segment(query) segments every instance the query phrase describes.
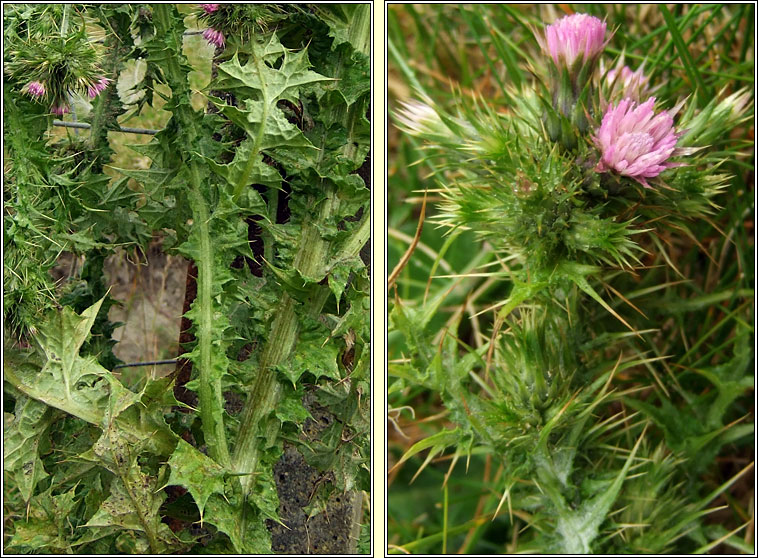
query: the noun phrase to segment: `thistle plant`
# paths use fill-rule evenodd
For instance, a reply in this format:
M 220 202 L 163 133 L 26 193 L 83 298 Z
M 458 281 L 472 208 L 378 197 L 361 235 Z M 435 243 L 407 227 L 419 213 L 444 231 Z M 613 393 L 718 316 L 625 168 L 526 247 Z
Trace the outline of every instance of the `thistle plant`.
M 467 81 L 442 94 L 412 69 L 399 23 L 390 34 L 394 68 L 411 88 L 411 97 L 398 104 L 393 120 L 426 176 L 413 189 L 437 200 L 436 207 L 398 261 L 390 283 L 390 409 L 414 408 L 416 436 L 395 459 L 390 493 L 390 542 L 401 551 L 448 551 L 455 540 L 463 552 L 556 553 L 660 553 L 704 549 L 720 538 L 708 526 L 708 508 L 735 478 L 712 487 L 699 476 L 729 443 L 746 444 L 750 425 L 738 425 L 750 372 L 745 351 L 753 330 L 725 315 L 718 326 L 734 329 L 729 354 L 716 358 L 722 338 L 706 331 L 680 343 L 685 327 L 673 301 L 682 296 L 679 285 L 703 281 L 689 264 L 683 271 L 670 247 L 690 238 L 694 251 L 707 250 L 692 230 L 696 223 L 719 218 L 724 189 L 738 187 L 733 173 L 745 158 L 747 142 L 725 150 L 714 148 L 750 118 L 749 91 L 737 89 L 711 98 L 684 95 L 663 83 L 649 59 L 634 70 L 628 67 L 630 39 L 601 14 L 575 14 L 540 23 L 511 8 L 437 9 L 437 20 L 474 33 L 477 55 L 487 62 L 487 79 Z M 427 476 L 423 492 L 442 485 L 442 518 L 429 535 L 416 537 L 400 502 L 406 499 L 404 483 Z M 712 417 L 710 425 L 675 434 L 676 426 L 694 413 Z M 516 38 L 497 23 L 499 16 L 529 33 Z M 430 429 L 418 405 L 445 423 Z M 457 463 L 464 462 L 485 476 L 478 482 Z M 731 299 L 748 321 L 749 302 Z M 430 465 L 447 453 L 446 472 Z M 445 233 L 438 241 L 428 230 L 429 222 Z M 420 465 L 413 476 L 403 473 L 410 461 Z M 400 437 L 409 430 L 395 419 Z M 463 485 L 481 487 L 473 497 Z M 432 507 L 415 507 L 439 518 Z M 416 13 L 405 25 L 423 21 Z M 509 541 L 503 549 L 490 541 Z M 716 385 L 719 396 L 707 396 Z
M 227 5 L 188 7 L 169 4 L 19 5 L 5 7 L 4 139 L 8 160 L 4 185 L 4 452 L 5 552 L 67 554 L 270 553 L 285 551 L 349 553 L 368 550 L 369 509 L 364 496 L 370 481 L 370 282 L 366 257 L 370 226 L 367 160 L 370 148 L 370 5 Z M 158 239 L 167 255 L 183 256 L 195 271 L 196 289 L 187 295 L 184 317 L 189 335 L 176 356 L 192 373 L 128 374 L 117 357 L 105 260 L 123 250 L 143 254 Z M 166 117 L 148 142 L 128 147 L 146 159 L 138 166 L 120 142 L 123 121 L 160 110 Z M 91 101 L 86 134 L 56 133 L 50 113 L 65 114 L 76 94 Z M 126 107 L 114 83 L 140 58 L 145 72 L 129 93 L 139 101 Z M 85 263 L 56 285 L 50 272 L 65 251 Z M 214 16 L 214 59 L 195 32 L 205 28 L 195 15 Z M 201 68 L 187 60 L 192 41 L 202 46 Z M 205 72 L 199 87 L 191 74 Z

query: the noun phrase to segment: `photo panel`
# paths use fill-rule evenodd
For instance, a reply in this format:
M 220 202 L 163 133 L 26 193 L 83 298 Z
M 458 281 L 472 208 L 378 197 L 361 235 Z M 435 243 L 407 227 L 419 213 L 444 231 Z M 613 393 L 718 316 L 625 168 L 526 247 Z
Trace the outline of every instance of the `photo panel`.
M 4 4 L 4 214 L 3 273 L 4 554 L 57 554 L 365 555 L 372 552 L 372 220 L 372 2 L 335 3 L 97 4 Z
M 625 554 L 754 553 L 754 284 L 755 278 L 754 5 L 389 3 L 385 7 L 387 71 L 387 289 L 386 553 L 391 554 Z

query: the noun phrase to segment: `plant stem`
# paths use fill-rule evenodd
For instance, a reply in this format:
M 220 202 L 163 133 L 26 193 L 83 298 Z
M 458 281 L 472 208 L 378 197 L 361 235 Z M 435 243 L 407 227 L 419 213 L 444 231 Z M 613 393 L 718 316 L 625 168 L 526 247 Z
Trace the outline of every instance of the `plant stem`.
M 277 309 L 270 335 L 261 357 L 258 376 L 241 415 L 239 436 L 232 459 L 234 469 L 240 472 L 254 473 L 258 462 L 258 438 L 262 437 L 271 443 L 278 430 L 277 421 L 265 421 L 280 400 L 281 387 L 273 367 L 286 361 L 295 348 L 299 327 L 299 320 L 295 308 L 296 302 L 285 292 Z M 299 264 L 298 268 L 304 276 L 315 273 L 326 257 L 329 243 L 320 238 L 315 222 L 305 224 L 295 261 Z M 370 237 L 370 219 L 366 214 L 357 230 L 338 254 L 339 259 L 357 255 Z M 330 294 L 329 289 L 315 288 L 305 310 L 308 317 L 317 318 Z M 334 191 L 324 202 L 317 222 L 321 222 L 338 210 L 339 200 Z M 252 474 L 241 478 L 244 493 L 248 493 L 252 485 Z
M 229 454 L 221 412 L 224 406 L 221 382 L 221 378 L 213 378 L 212 369 L 213 292 L 213 268 L 214 254 L 210 237 L 208 206 L 200 190 L 200 180 L 197 164 L 192 162 L 190 169 L 192 186 L 190 196 L 194 222 L 197 229 L 200 242 L 200 255 L 195 262 L 198 268 L 197 287 L 197 297 L 195 304 L 199 305 L 197 329 L 199 356 L 198 370 L 200 378 L 198 395 L 203 432 L 210 456 L 222 465 L 229 466 Z
M 267 419 L 273 411 L 280 398 L 281 390 L 274 367 L 286 361 L 295 349 L 299 331 L 299 318 L 295 308 L 297 303 L 286 292 L 279 303 L 268 339 L 261 356 L 259 372 L 241 415 L 239 435 L 232 459 L 235 470 L 249 474 L 241 478 L 244 494 L 249 493 L 258 462 L 260 449 L 258 438 L 262 437 L 272 444 L 278 430 L 278 421 Z M 336 187 L 327 180 L 321 180 L 320 191 L 325 194 L 316 216 L 307 215 L 303 222 L 297 251 L 292 265 L 305 278 L 319 277 L 325 263 L 328 259 L 330 242 L 323 239 L 318 226 L 339 213 L 340 201 Z M 364 50 L 369 50 L 370 26 L 370 6 L 356 6 L 351 23 L 351 38 Z M 340 257 L 357 256 L 370 235 L 370 220 L 367 214 L 359 228 L 341 250 Z M 313 284 L 311 294 L 303 309 L 305 314 L 313 318 L 317 318 L 330 293 L 328 289 Z M 363 116 L 354 104 L 340 115 L 344 125 L 351 134 L 357 120 Z M 263 81 L 262 59 L 256 56 L 255 63 L 260 76 L 264 100 L 264 126 L 268 102 L 266 85 Z M 240 192 L 254 163 L 252 158 L 235 189 Z M 263 136 L 263 124 L 258 132 L 253 154 L 257 155 Z M 334 77 L 340 78 L 343 68 L 350 60 L 341 60 Z M 320 148 L 322 160 L 325 152 L 325 137 Z M 351 143 L 347 150 L 354 149 Z
M 277 308 L 271 331 L 261 357 L 258 376 L 245 404 L 240 421 L 239 436 L 232 460 L 235 470 L 248 473 L 255 473 L 259 457 L 258 436 L 268 439 L 277 426 L 275 421 L 265 421 L 280 399 L 281 387 L 276 378 L 275 366 L 285 362 L 295 348 L 299 331 L 299 319 L 295 309 L 296 302 L 285 292 Z M 322 239 L 316 224 L 335 214 L 339 207 L 339 199 L 332 187 L 323 202 L 316 222 L 308 221 L 304 223 L 298 251 L 295 257 L 294 265 L 304 277 L 314 276 L 326 260 L 329 243 Z M 315 286 L 315 291 L 307 305 L 306 312 L 312 316 L 318 316 L 330 292 Z M 252 474 L 241 478 L 244 493 L 248 493 L 252 485 Z
M 244 188 L 249 185 L 249 178 L 257 160 L 262 142 L 268 116 L 270 102 L 268 98 L 268 89 L 264 79 L 264 75 L 261 57 L 257 56 L 254 52 L 251 55 L 254 59 L 260 80 L 262 96 L 262 105 L 263 103 L 261 123 L 255 138 L 255 143 L 249 157 L 243 172 L 234 188 L 233 199 L 236 203 Z
M 209 226 L 210 214 L 208 203 L 203 194 L 201 175 L 198 160 L 191 157 L 186 163 L 189 169 L 190 186 L 189 197 L 195 229 L 199 237 L 200 253 L 195 262 L 198 268 L 196 305 L 198 309 L 197 314 L 198 364 L 199 384 L 198 395 L 203 432 L 210 457 L 226 467 L 230 462 L 227 442 L 223 422 L 224 403 L 220 378 L 213 378 L 213 265 L 215 257 Z M 182 39 L 182 31 L 179 26 L 173 25 L 170 10 L 175 10 L 174 6 L 158 3 L 153 11 L 158 33 L 172 34 L 177 49 L 165 61 L 165 70 L 173 96 L 190 98 L 190 92 L 186 76 L 182 70 L 180 62 Z M 177 103 L 174 114 L 179 123 L 179 132 L 185 146 L 195 145 L 198 136 L 194 121 L 192 105 L 188 102 L 184 105 Z
M 108 137 L 109 122 L 115 124 L 116 119 L 121 111 L 121 106 L 116 88 L 118 73 L 121 64 L 128 54 L 130 49 L 126 41 L 121 39 L 117 34 L 130 32 L 127 25 L 124 29 L 124 22 L 120 18 L 113 21 L 111 32 L 106 36 L 104 45 L 107 55 L 103 66 L 105 76 L 115 76 L 112 86 L 106 88 L 93 103 L 93 108 L 90 118 L 91 127 L 89 141 L 89 148 L 97 154 L 94 171 L 102 172 L 103 164 L 108 162 L 112 151 L 109 144 Z

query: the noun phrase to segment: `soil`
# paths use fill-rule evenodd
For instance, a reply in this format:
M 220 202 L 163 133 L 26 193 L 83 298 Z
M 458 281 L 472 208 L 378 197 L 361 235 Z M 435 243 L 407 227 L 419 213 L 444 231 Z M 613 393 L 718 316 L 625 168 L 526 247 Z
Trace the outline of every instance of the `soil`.
M 116 329 L 113 336 L 118 342 L 114 348 L 115 355 L 126 363 L 139 362 L 176 358 L 179 350 L 178 344 L 188 262 L 183 257 L 163 253 L 161 239 L 155 239 L 144 254 L 134 251 L 117 253 L 106 260 L 105 268 L 111 296 L 122 303 L 110 309 L 109 319 L 114 322 L 123 322 L 122 326 Z M 166 375 L 173 370 L 173 366 L 151 366 L 132 369 L 142 373 L 158 376 Z

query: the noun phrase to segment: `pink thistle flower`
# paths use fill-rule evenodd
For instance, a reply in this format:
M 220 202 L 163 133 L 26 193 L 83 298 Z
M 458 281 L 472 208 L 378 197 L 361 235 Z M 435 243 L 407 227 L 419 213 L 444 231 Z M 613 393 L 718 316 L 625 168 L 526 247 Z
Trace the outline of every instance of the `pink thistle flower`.
M 51 113 L 58 116 L 62 116 L 65 114 L 70 112 L 70 108 L 67 105 L 63 104 L 64 105 L 56 106 L 52 106 L 51 109 Z
M 88 88 L 88 95 L 92 100 L 103 91 L 106 89 L 111 80 L 105 77 L 101 77 L 94 85 Z
M 37 81 L 33 81 L 28 83 L 25 87 L 26 92 L 31 95 L 35 97 L 41 97 L 45 95 L 46 91 L 45 85 L 41 82 Z
M 632 178 L 647 188 L 651 188 L 646 179 L 655 177 L 668 168 L 682 165 L 666 161 L 676 152 L 676 144 L 681 134 L 677 134 L 674 129 L 672 116 L 668 110 L 655 115 L 653 109 L 655 97 L 639 105 L 628 98 L 608 108 L 596 133 L 592 139 L 601 152 L 601 158 L 596 168 L 597 172 L 615 171 L 622 175 Z
M 223 33 L 219 31 L 212 28 L 209 28 L 204 31 L 203 36 L 209 43 L 221 48 L 224 48 L 225 43 L 225 39 Z
M 201 8 L 205 11 L 206 14 L 210 14 L 214 12 L 219 8 L 219 4 L 200 4 Z
M 596 17 L 585 14 L 572 14 L 564 17 L 546 27 L 544 40 L 538 39 L 543 49 L 550 55 L 557 66 L 564 65 L 571 67 L 580 57 L 584 63 L 597 57 L 605 46 L 606 23 Z

